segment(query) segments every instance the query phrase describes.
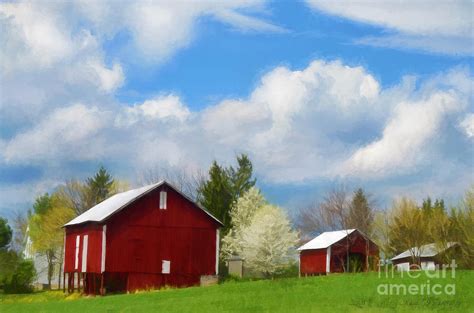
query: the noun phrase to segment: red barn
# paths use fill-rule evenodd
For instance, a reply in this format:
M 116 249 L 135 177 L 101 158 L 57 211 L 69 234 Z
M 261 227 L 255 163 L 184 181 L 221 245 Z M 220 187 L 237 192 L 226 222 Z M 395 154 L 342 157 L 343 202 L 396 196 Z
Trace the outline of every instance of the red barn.
M 353 266 L 359 265 L 359 270 L 367 270 L 371 267 L 369 263 L 375 264 L 378 260 L 378 247 L 365 235 L 356 229 L 350 229 L 346 230 L 325 232 L 315 238 L 299 248 L 300 256 L 300 275 L 306 276 L 309 275 L 316 275 L 337 272 L 344 272 L 347 265 L 347 259 L 349 256 L 350 263 Z M 349 268 L 349 272 L 355 270 Z
M 170 184 L 164 181 L 155 184 L 117 194 L 98 204 L 65 225 L 64 279 L 68 282 L 68 291 L 74 290 L 74 286 L 81 287 L 86 294 L 103 294 L 110 291 L 128 291 L 147 288 L 155 288 L 166 285 L 177 286 L 187 286 L 199 284 L 201 276 L 218 275 L 219 231 L 222 223 Z

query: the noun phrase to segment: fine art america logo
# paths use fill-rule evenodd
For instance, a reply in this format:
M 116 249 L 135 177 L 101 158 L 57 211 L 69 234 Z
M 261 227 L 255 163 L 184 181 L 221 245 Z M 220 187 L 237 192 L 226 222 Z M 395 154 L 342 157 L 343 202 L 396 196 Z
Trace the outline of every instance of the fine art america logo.
M 443 280 L 454 279 L 455 277 L 455 270 L 458 266 L 453 258 L 450 264 L 437 265 L 434 270 L 423 270 L 420 266 L 412 265 L 410 271 L 396 271 L 393 266 L 389 271 L 388 266 L 379 266 L 379 278 L 384 279 L 392 279 L 397 280 L 407 277 L 417 281 L 412 283 L 408 280 L 402 282 L 392 283 L 388 282 L 377 285 L 377 293 L 380 295 L 429 295 L 455 295 L 456 289 L 455 283 L 442 283 Z M 435 279 L 436 283 L 431 282 L 430 279 Z M 385 270 L 381 270 L 381 268 L 385 268 Z

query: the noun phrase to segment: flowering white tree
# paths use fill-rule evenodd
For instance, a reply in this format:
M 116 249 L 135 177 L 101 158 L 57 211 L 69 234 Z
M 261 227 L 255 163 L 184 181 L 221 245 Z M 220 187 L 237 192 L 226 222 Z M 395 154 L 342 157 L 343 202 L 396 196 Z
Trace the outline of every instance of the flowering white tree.
M 254 272 L 261 273 L 266 276 L 270 277 L 280 272 L 288 266 L 294 258 L 295 254 L 294 246 L 298 243 L 298 233 L 292 230 L 289 219 L 281 208 L 268 204 L 264 198 L 256 188 L 252 188 L 237 201 L 231 212 L 233 226 L 230 233 L 223 240 L 223 251 L 226 255 L 237 254 L 244 258 L 247 268 Z
M 240 255 L 242 251 L 242 237 L 244 229 L 250 225 L 255 214 L 259 210 L 267 203 L 265 199 L 258 189 L 253 187 L 241 196 L 233 205 L 230 212 L 232 227 L 227 235 L 222 239 L 222 254 L 225 259 L 233 255 Z
M 290 223 L 286 215 L 281 208 L 271 205 L 266 205 L 257 211 L 250 225 L 244 230 L 242 238 L 242 256 L 246 261 L 247 266 L 254 271 L 262 273 L 266 276 L 272 276 L 280 272 L 284 269 L 293 261 L 295 252 L 294 247 L 297 243 L 298 239 L 298 233 L 292 230 Z

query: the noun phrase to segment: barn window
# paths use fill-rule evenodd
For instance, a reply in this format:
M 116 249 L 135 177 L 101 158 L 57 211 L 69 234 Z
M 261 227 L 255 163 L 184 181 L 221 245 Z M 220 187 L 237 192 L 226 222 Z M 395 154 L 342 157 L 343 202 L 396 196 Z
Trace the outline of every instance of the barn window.
M 162 263 L 162 274 L 169 274 L 170 272 L 170 261 L 168 260 L 163 260 Z
M 75 258 L 75 269 L 77 270 L 79 266 L 79 249 L 80 241 L 80 237 L 78 234 L 76 237 Z
M 161 191 L 160 194 L 160 204 L 159 208 L 162 209 L 167 209 L 167 192 L 165 191 Z

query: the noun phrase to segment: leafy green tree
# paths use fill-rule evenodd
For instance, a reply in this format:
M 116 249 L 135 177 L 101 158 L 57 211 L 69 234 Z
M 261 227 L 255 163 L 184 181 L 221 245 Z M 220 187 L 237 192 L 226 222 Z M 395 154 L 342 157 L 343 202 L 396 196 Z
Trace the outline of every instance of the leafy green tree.
M 450 219 L 452 227 L 451 226 L 452 241 L 457 242 L 460 248 L 460 255 L 457 255 L 456 261 L 464 268 L 474 269 L 474 185 L 466 191 L 465 196 L 461 204 L 456 208 L 452 208 Z
M 36 271 L 33 262 L 30 260 L 25 260 L 19 259 L 19 261 L 15 263 L 13 272 L 11 276 L 5 281 L 4 290 L 5 293 L 29 293 L 33 292 L 33 288 L 32 284 L 36 276 Z
M 11 241 L 12 237 L 12 230 L 8 224 L 8 220 L 0 217 L 0 250 L 6 250 L 9 245 Z
M 425 216 L 429 218 L 433 213 L 434 212 L 442 212 L 446 213 L 446 210 L 445 206 L 444 201 L 443 199 L 435 199 L 434 204 L 429 196 L 425 200 L 424 198 L 421 208 L 425 215 Z
M 86 179 L 86 184 L 89 190 L 91 196 L 94 202 L 94 205 L 101 202 L 110 196 L 112 188 L 114 185 L 114 180 L 110 173 L 102 166 L 101 166 L 96 174 L 92 177 Z
M 47 274 L 49 288 L 51 285 L 51 281 L 54 274 L 55 265 L 58 264 L 60 266 L 62 262 L 63 246 L 63 231 L 62 226 L 74 217 L 75 215 L 73 210 L 65 205 L 62 198 L 59 197 L 54 193 L 47 201 L 43 199 L 41 201 L 49 202 L 50 208 L 41 214 L 34 214 L 30 217 L 29 224 L 29 234 L 32 241 L 34 251 L 46 257 L 48 268 Z
M 369 202 L 368 198 L 361 187 L 354 192 L 351 203 L 349 209 L 347 220 L 347 228 L 354 228 L 358 229 L 369 236 L 371 233 L 374 216 L 373 210 Z
M 11 277 L 12 273 L 12 269 L 15 265 L 18 258 L 17 254 L 9 250 L 8 248 L 11 242 L 12 236 L 12 231 L 9 225 L 7 219 L 0 218 L 0 285 L 2 285 Z
M 403 198 L 394 202 L 391 212 L 392 216 L 390 220 L 389 229 L 390 246 L 395 254 L 400 253 L 406 250 L 409 250 L 412 259 L 412 263 L 420 264 L 420 256 L 424 252 L 417 248 L 432 242 L 432 241 L 429 231 L 429 221 L 426 217 L 422 209 L 418 208 L 416 202 L 407 198 Z
M 198 193 L 198 202 L 210 212 L 223 222 L 224 226 L 222 231 L 225 235 L 231 226 L 230 210 L 234 202 L 244 193 L 254 186 L 257 180 L 252 178 L 253 169 L 250 159 L 244 154 L 237 157 L 238 168 L 235 168 L 231 166 L 227 168 L 220 165 L 215 161 L 212 164 L 209 171 L 209 179 L 200 186 Z
M 49 194 L 48 193 L 44 193 L 46 194 L 40 196 L 35 199 L 35 203 L 33 205 L 33 212 L 36 214 L 45 214 L 51 207 L 51 198 Z

